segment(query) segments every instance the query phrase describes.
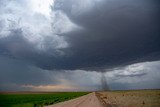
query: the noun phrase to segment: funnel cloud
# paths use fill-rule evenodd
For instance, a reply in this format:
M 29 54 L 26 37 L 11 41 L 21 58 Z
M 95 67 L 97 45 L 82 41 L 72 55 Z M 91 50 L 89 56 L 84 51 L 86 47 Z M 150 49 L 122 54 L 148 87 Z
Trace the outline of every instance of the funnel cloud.
M 102 91 L 109 91 L 111 89 L 109 87 L 105 76 L 104 73 L 101 73 L 101 81 L 102 87 Z

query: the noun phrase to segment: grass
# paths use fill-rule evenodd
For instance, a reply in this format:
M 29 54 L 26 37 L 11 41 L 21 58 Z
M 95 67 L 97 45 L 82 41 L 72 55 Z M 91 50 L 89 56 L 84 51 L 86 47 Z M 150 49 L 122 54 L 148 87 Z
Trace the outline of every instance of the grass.
M 105 105 L 111 105 L 111 106 L 115 105 L 119 107 L 160 107 L 160 90 L 130 90 L 128 91 L 117 91 L 101 92 L 99 94 L 100 98 L 104 101 L 108 103 Z
M 61 92 L 57 93 L 11 93 L 13 94 L 6 93 L 0 94 L 0 107 L 43 107 L 44 105 L 48 105 L 64 101 L 68 100 L 84 95 L 89 94 L 86 92 Z

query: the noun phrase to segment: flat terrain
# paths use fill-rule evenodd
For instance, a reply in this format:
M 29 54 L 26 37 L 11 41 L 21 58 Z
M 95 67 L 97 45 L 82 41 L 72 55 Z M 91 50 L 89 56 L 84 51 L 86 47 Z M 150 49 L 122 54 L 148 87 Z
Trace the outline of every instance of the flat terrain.
M 95 92 L 91 93 L 87 95 L 74 99 L 60 103 L 54 104 L 55 105 L 45 106 L 48 107 L 102 107 L 102 105 L 100 101 L 98 99 Z
M 53 105 L 45 106 L 48 107 L 160 107 L 160 90 L 134 90 L 132 91 L 118 91 L 100 92 L 94 92 L 84 96 L 71 100 L 60 103 L 58 103 Z
M 47 92 L 48 93 L 44 92 L 1 92 L 0 95 L 0 107 L 43 107 L 44 105 L 48 105 L 64 101 L 68 100 L 84 95 L 88 94 L 88 92 L 49 92 L 51 93 Z
M 102 92 L 96 93 L 100 101 L 104 103 L 102 104 L 106 107 L 160 107 L 160 90 L 133 90 L 131 91 L 116 91 L 106 92 Z
M 0 107 L 44 107 L 42 106 L 49 107 L 160 107 L 160 90 L 131 90 L 129 91 L 116 91 L 96 92 L 91 93 L 85 92 L 71 92 L 51 93 L 34 93 L 30 92 L 30 93 L 25 92 L 17 93 L 0 93 Z

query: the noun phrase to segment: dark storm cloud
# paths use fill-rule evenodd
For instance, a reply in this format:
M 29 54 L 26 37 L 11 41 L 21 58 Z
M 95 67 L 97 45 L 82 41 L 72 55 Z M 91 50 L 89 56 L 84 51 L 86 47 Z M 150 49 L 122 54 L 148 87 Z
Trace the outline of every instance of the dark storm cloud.
M 0 49 L 1 55 L 8 56 L 15 58 L 18 58 L 33 62 L 35 62 L 30 60 L 32 59 L 33 57 L 36 63 L 36 58 L 41 56 L 39 55 L 37 50 L 35 50 L 37 49 L 33 47 L 32 44 L 23 37 L 23 33 L 21 29 L 13 29 L 15 30 L 11 30 L 11 32 L 9 36 L 4 38 L 1 38 L 0 41 Z
M 112 68 L 114 67 L 128 65 L 132 63 L 151 60 L 160 60 L 160 26 L 159 22 L 160 16 L 160 3 L 156 0 L 119 0 L 92 0 L 94 1 L 88 0 L 86 2 L 82 0 L 78 1 L 70 0 L 55 0 L 55 6 L 51 9 L 54 11 L 63 11 L 69 18 L 72 21 L 77 25 L 82 27 L 82 29 L 66 33 L 62 33 L 58 35 L 63 36 L 69 45 L 69 47 L 64 48 L 56 50 L 50 48 L 44 52 L 45 51 L 40 51 L 33 47 L 31 43 L 28 42 L 22 37 L 23 33 L 21 30 L 13 31 L 10 34 L 15 36 L 0 38 L 0 54 L 15 56 L 33 63 L 37 66 L 44 69 L 71 70 L 75 69 L 96 70 L 101 71 L 101 69 Z M 49 44 L 49 47 L 53 45 L 47 42 L 53 42 L 51 41 L 44 41 L 44 44 Z M 65 53 L 62 55 L 57 55 L 60 53 Z
M 138 1 L 140 0 L 122 0 L 120 1 L 116 0 L 114 1 L 110 0 L 106 1 L 102 1 L 96 4 L 96 1 L 94 1 L 93 8 L 88 11 L 83 13 L 82 8 L 76 11 L 80 13 L 73 13 L 73 6 L 79 2 L 70 0 L 68 1 L 61 1 L 57 0 L 57 5 L 56 9 L 64 11 L 72 21 L 81 26 L 84 27 L 84 30 L 69 33 L 65 35 L 68 42 L 70 46 L 66 51 L 69 55 L 71 51 L 73 55 L 68 58 L 64 62 L 65 64 L 62 63 L 62 68 L 67 69 L 89 69 L 110 68 L 122 65 L 125 65 L 137 62 L 145 61 L 150 60 L 159 60 L 160 56 L 159 57 L 160 49 L 160 20 L 159 22 L 160 16 L 160 4 L 158 1 L 144 0 Z
M 45 52 L 41 51 L 37 49 L 32 45 L 34 44 L 30 42 L 24 37 L 22 36 L 24 35 L 22 29 L 15 29 L 10 31 L 12 32 L 8 35 L 10 36 L 5 37 L 0 39 L 0 54 L 4 56 L 8 56 L 10 57 L 24 60 L 29 63 L 29 62 L 33 64 L 39 66 L 37 67 L 43 68 L 50 69 L 50 65 L 47 64 L 51 63 L 55 63 L 53 62 L 55 58 L 55 54 L 57 54 L 58 53 L 53 50 L 49 50 Z M 44 63 L 44 65 L 41 65 L 41 63 Z M 53 54 L 49 54 L 52 52 L 53 52 Z M 48 39 L 47 37 L 46 39 Z M 58 58 L 58 55 L 57 56 Z
M 15 30 L 11 30 L 10 36 L 3 38 L 0 39 L 0 46 L 1 54 L 6 54 L 4 53 L 8 54 L 6 53 L 13 55 L 13 56 L 17 56 L 18 57 L 19 55 L 22 56 L 25 54 L 26 54 L 34 50 L 32 47 L 32 45 L 27 41 L 26 40 L 22 35 L 23 35 L 23 33 L 21 29 L 13 29 Z

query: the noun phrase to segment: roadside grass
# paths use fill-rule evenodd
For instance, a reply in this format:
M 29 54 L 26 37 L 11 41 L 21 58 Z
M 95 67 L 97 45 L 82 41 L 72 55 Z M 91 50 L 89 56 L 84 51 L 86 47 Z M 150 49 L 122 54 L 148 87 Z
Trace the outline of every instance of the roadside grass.
M 14 94 L 6 93 L 1 93 L 0 96 L 0 107 L 43 107 L 45 105 L 49 105 L 60 102 L 68 100 L 81 96 L 88 94 L 88 92 L 58 92 L 54 93 L 24 93 L 26 94 L 22 93 L 12 93 Z

